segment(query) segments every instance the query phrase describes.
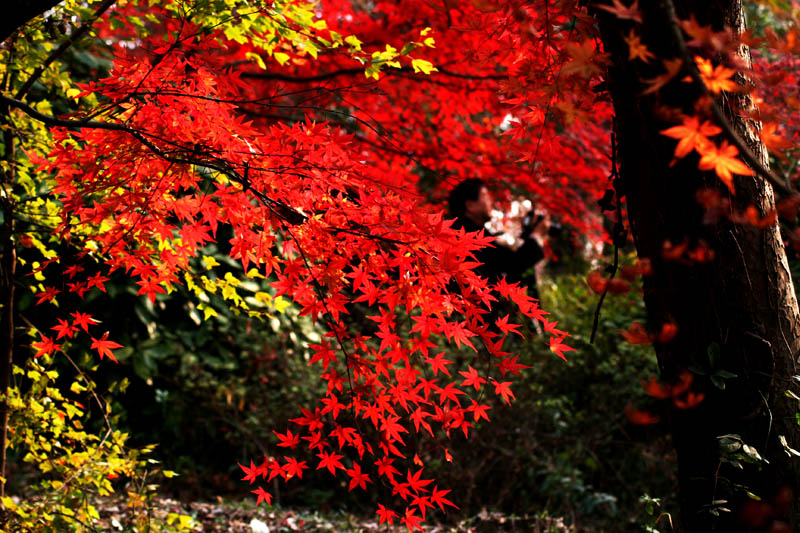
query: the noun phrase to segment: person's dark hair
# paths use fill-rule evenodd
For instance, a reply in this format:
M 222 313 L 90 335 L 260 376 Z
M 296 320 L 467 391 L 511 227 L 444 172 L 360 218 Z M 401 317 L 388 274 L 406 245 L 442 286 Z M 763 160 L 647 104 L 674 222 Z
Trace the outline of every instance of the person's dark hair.
M 455 218 L 462 217 L 465 212 L 465 201 L 476 201 L 480 195 L 480 190 L 486 186 L 485 182 L 478 178 L 471 178 L 463 181 L 451 190 L 448 197 L 448 203 L 450 215 Z

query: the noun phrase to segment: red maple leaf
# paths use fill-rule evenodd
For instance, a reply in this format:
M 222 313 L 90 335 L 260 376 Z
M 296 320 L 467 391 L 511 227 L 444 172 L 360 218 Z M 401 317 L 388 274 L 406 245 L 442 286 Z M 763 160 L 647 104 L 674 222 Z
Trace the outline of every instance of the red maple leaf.
M 495 387 L 495 394 L 502 397 L 505 402 L 510 405 L 512 397 L 515 400 L 515 396 L 510 388 L 511 382 L 500 382 L 494 381 L 493 383 Z
M 105 355 L 115 362 L 118 362 L 113 354 L 112 350 L 123 346 L 113 341 L 107 340 L 109 332 L 105 332 L 103 336 L 99 339 L 92 338 L 91 349 L 96 349 L 99 354 L 101 361 Z
M 56 294 L 62 292 L 54 287 L 46 287 L 43 291 L 39 293 L 37 301 L 35 305 L 41 304 L 45 302 L 50 302 L 54 301 Z
M 77 327 L 81 327 L 84 331 L 88 333 L 88 326 L 91 324 L 96 324 L 100 322 L 96 320 L 90 315 L 85 313 L 76 312 L 72 312 L 70 316 L 74 317 L 73 325 Z
M 432 366 L 431 368 L 435 376 L 440 371 L 449 376 L 451 376 L 450 372 L 446 368 L 448 364 L 453 364 L 452 361 L 448 360 L 444 358 L 445 352 L 437 353 L 433 358 L 426 357 L 425 361 Z
M 566 358 L 563 354 L 563 352 L 568 351 L 575 351 L 575 349 L 567 345 L 563 344 L 566 334 L 561 336 L 554 336 L 550 338 L 549 343 L 549 347 L 550 351 L 554 353 L 564 360 L 566 361 Z
M 251 484 L 257 479 L 261 472 L 261 467 L 256 467 L 252 460 L 249 468 L 239 463 L 240 468 L 245 472 L 245 477 L 241 479 L 247 481 Z
M 428 492 L 428 489 L 423 488 L 434 481 L 431 479 L 421 479 L 421 475 L 423 471 L 423 468 L 420 468 L 415 474 L 411 474 L 410 469 L 407 473 L 407 483 L 410 489 L 411 490 L 418 493 L 421 492 Z
M 597 4 L 593 4 L 598 8 L 609 12 L 615 15 L 617 18 L 631 20 L 642 24 L 642 15 L 638 5 L 638 0 L 634 0 L 628 8 L 619 0 L 613 0 L 613 5 Z
M 271 505 L 272 497 L 270 493 L 265 491 L 262 487 L 258 487 L 256 490 L 250 491 L 257 495 L 257 500 L 256 505 L 259 505 L 263 500 L 268 504 L 266 505 Z
M 482 383 L 486 383 L 486 379 L 480 377 L 476 370 L 472 367 L 468 365 L 468 371 L 460 371 L 459 373 L 466 378 L 462 382 L 462 386 L 466 387 L 473 386 L 475 390 L 479 390 Z
M 500 330 L 506 335 L 511 332 L 518 334 L 522 337 L 524 335 L 518 329 L 522 326 L 512 323 L 508 323 L 509 315 L 504 315 L 506 316 L 496 319 L 495 323 Z
M 351 477 L 349 485 L 348 491 L 352 491 L 356 486 L 360 487 L 366 491 L 366 483 L 371 483 L 369 476 L 361 471 L 360 465 L 354 461 L 353 468 L 346 470 L 347 475 Z
M 434 486 L 432 493 L 430 497 L 432 503 L 439 505 L 439 506 L 442 511 L 445 511 L 444 505 L 453 507 L 457 509 L 459 508 L 453 502 L 443 497 L 452 491 L 450 490 L 438 490 L 437 486 Z
M 344 456 L 332 452 L 330 453 L 323 451 L 316 456 L 320 458 L 320 462 L 317 467 L 317 470 L 324 468 L 327 468 L 332 475 L 335 475 L 337 468 L 343 470 L 345 469 L 344 465 L 340 461 Z
M 417 515 L 409 507 L 401 521 L 405 524 L 409 531 L 419 530 L 423 532 L 423 530 L 420 524 L 423 519 Z
M 280 447 L 285 447 L 292 448 L 296 447 L 299 443 L 299 435 L 292 434 L 291 430 L 287 429 L 286 434 L 281 434 L 276 431 L 273 431 L 280 441 L 278 445 Z
M 482 405 L 472 400 L 472 405 L 466 408 L 466 411 L 473 411 L 474 421 L 478 421 L 482 418 L 489 422 L 489 418 L 487 412 L 491 407 L 487 405 Z
M 303 470 L 308 468 L 306 461 L 297 461 L 297 459 L 292 457 L 288 457 L 284 456 L 284 458 L 287 462 L 284 466 L 285 475 L 286 479 L 296 476 L 301 480 L 303 476 Z
M 376 512 L 380 518 L 379 524 L 383 524 L 384 522 L 388 522 L 388 524 L 393 525 L 394 523 L 394 518 L 398 517 L 397 513 L 392 510 L 385 507 L 381 504 L 378 504 L 378 509 Z
M 72 337 L 77 330 L 75 326 L 69 324 L 68 320 L 62 319 L 58 319 L 59 324 L 50 328 L 57 331 L 57 335 L 56 340 L 57 340 L 65 336 L 68 338 L 72 338 Z
M 388 456 L 384 456 L 384 457 L 375 462 L 375 464 L 378 468 L 379 475 L 386 476 L 390 481 L 393 485 L 395 483 L 394 478 L 395 475 L 399 475 L 401 473 L 391 464 L 395 461 Z
M 31 343 L 32 348 L 36 349 L 36 354 L 35 352 L 34 357 L 38 357 L 46 355 L 61 350 L 61 344 L 55 344 L 51 338 L 40 333 L 40 341 Z

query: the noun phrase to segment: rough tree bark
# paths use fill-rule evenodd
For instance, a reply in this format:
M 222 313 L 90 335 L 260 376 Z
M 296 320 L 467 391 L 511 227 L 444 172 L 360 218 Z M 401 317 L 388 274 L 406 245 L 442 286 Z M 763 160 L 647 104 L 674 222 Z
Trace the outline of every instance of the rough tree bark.
M 608 83 L 616 114 L 622 194 L 626 197 L 630 225 L 639 257 L 651 259 L 654 273 L 643 281 L 650 325 L 657 328 L 668 320 L 677 324 L 680 332 L 672 342 L 655 345 L 663 380 L 675 380 L 690 367 L 703 367 L 711 373 L 724 370 L 733 374 L 723 391 L 701 373 L 694 373 L 693 390 L 705 392 L 705 399 L 695 410 L 672 409 L 669 422 L 677 454 L 682 528 L 689 531 L 735 531 L 784 523 L 795 528 L 800 474 L 797 457 L 790 457 L 779 440 L 782 435 L 793 448 L 800 448 L 800 429 L 795 418 L 799 404 L 786 396 L 787 389 L 799 393 L 796 377 L 800 339 L 800 316 L 778 225 L 763 229 L 733 224 L 724 216 L 715 219 L 698 204 L 697 192 L 708 187 L 731 199 L 731 209 L 740 210 L 754 204 L 762 216 L 774 208 L 773 190 L 763 179 L 736 177 L 736 196 L 730 196 L 717 177 L 697 170 L 697 157 L 690 156 L 670 167 L 675 143 L 658 132 L 675 124 L 678 111 L 691 114 L 698 88 L 681 82 L 682 74 L 656 94 L 643 95 L 642 81 L 660 73 L 655 67 L 629 61 L 627 44 L 623 41 L 633 24 L 599 13 L 603 44 L 610 57 Z M 694 15 L 701 24 L 742 30 L 745 26 L 741 0 L 675 0 L 675 8 L 680 19 Z M 659 58 L 678 58 L 680 53 L 667 16 L 665 0 L 639 3 L 643 12 L 642 39 Z M 748 96 L 726 95 L 720 102 L 736 131 L 749 143 L 753 151 L 766 162 L 765 149 L 755 134 L 758 125 L 741 117 L 740 110 L 752 105 Z M 770 462 L 738 469 L 724 462 L 718 436 L 735 434 Z M 694 248 L 704 241 L 714 252 L 713 260 L 703 263 L 664 259 L 664 243 L 685 243 Z M 761 503 L 748 499 L 743 488 L 763 498 Z M 719 352 L 712 369 L 709 355 Z M 740 55 L 749 61 L 749 52 L 743 48 Z

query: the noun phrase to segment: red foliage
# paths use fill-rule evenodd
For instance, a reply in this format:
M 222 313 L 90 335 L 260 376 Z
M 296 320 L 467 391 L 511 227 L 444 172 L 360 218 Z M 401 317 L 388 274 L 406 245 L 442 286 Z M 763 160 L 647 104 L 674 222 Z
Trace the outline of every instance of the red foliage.
M 319 459 L 316 468 L 349 475 L 349 490 L 385 481 L 407 505 L 402 515 L 380 505 L 380 523 L 398 518 L 410 529 L 418 528 L 428 508 L 454 506 L 419 469 L 403 478 L 397 465 L 408 459 L 408 433 L 449 434 L 454 428 L 465 434 L 492 409 L 482 384 L 507 404 L 515 397 L 507 377 L 529 367 L 508 350 L 507 339 L 533 320 L 542 323 L 544 345 L 561 358 L 569 349 L 565 335 L 522 287 L 502 280 L 492 284 L 475 273 L 475 253 L 494 239 L 453 229 L 439 202 L 454 184 L 467 177 L 482 177 L 505 199 L 521 191 L 536 198 L 537 207 L 584 233 L 602 236 L 594 205 L 605 189 L 609 167 L 605 156 L 612 111 L 606 96 L 596 90 L 609 59 L 597 44 L 594 20 L 575 3 L 557 0 L 373 1 L 368 10 L 360 2 L 322 0 L 316 8 L 328 27 L 287 27 L 333 43 L 336 35 L 358 35 L 361 56 L 329 45 L 314 58 L 303 46 L 282 41 L 281 61 L 250 41 L 159 6 L 149 6 L 150 37 L 112 26 L 112 20 L 143 13 L 134 1 L 117 7 L 98 21 L 98 32 L 114 55 L 111 74 L 80 88 L 100 104 L 79 114 L 95 120 L 52 129 L 55 143 L 47 158 L 29 154 L 40 172 L 51 172 L 64 215 L 56 233 L 104 261 L 106 269 L 82 280 L 79 265 L 66 266 L 71 291 L 82 297 L 90 289 L 104 290 L 108 272 L 127 271 L 152 303 L 194 276 L 194 260 L 209 243 L 216 243 L 247 271 L 254 269 L 269 280 L 276 296 L 285 295 L 327 332 L 310 359 L 328 385 L 325 397 L 291 421 L 297 428 L 276 434 L 279 448 L 305 447 Z M 736 175 L 752 175 L 700 102 L 697 113 L 661 133 L 677 140 L 676 159 L 697 151 L 699 168 L 713 171 L 732 193 Z M 642 81 L 645 93 L 657 92 L 684 68 L 682 59 L 653 57 L 639 37 L 639 5 L 615 1 L 598 6 L 630 24 L 631 61 L 652 62 L 656 78 Z M 245 480 L 302 477 L 307 462 L 287 456 L 244 468 Z M 774 89 L 763 107 L 766 117 L 790 96 L 797 82 L 780 60 L 760 71 Z M 738 45 L 739 37 L 683 21 L 692 48 L 720 50 Z M 693 64 L 709 91 L 740 89 L 731 78 L 734 70 L 697 55 Z M 636 269 L 623 270 L 624 279 L 609 279 L 597 271 L 587 281 L 594 292 L 626 293 L 636 273 L 651 273 L 649 261 L 643 259 Z M 704 243 L 664 243 L 664 259 L 702 263 L 714 259 Z M 441 342 L 494 364 L 452 370 L 444 352 L 430 353 Z M 665 324 L 656 336 L 634 323 L 623 335 L 632 343 L 668 342 L 678 333 L 675 324 Z M 375 76 L 365 76 L 362 62 L 388 49 L 405 50 L 406 43 L 416 43 Z M 59 338 L 85 333 L 97 322 L 88 315 L 73 313 L 74 320 L 51 326 Z M 773 121 L 761 134 L 770 147 L 785 149 L 798 133 Z M 368 309 L 375 333 L 369 339 L 348 329 L 348 317 L 356 306 Z M 735 220 L 760 227 L 775 223 L 775 214 L 746 211 Z M 674 384 L 667 394 L 688 407 L 703 399 Z M 91 343 L 102 359 L 120 347 L 105 334 Z M 50 336 L 31 344 L 38 356 L 60 350 Z M 54 303 L 60 289 L 42 286 L 36 304 Z M 499 300 L 505 300 L 516 312 L 489 319 Z M 637 423 L 655 423 L 652 414 L 630 410 L 627 416 Z M 724 211 L 717 191 L 704 198 L 716 215 Z M 650 384 L 654 397 L 666 394 L 659 384 Z M 258 487 L 258 503 L 272 496 Z M 796 202 L 780 209 L 796 214 Z M 259 68 L 256 56 L 270 68 Z

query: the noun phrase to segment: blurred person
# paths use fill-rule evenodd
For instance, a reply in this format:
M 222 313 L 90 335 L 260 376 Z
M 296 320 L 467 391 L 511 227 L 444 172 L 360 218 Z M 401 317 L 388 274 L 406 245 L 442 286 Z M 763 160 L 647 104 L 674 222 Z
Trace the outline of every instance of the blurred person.
M 544 250 L 532 234 L 544 219 L 542 215 L 536 215 L 532 209 L 529 215 L 524 218 L 521 236 L 522 244 L 516 251 L 504 245 L 496 239 L 493 246 L 484 248 L 476 253 L 476 258 L 482 265 L 476 268 L 477 272 L 491 282 L 496 282 L 504 276 L 509 283 L 521 282 L 527 286 L 532 297 L 539 298 L 536 275 L 533 267 L 544 258 Z M 497 237 L 497 235 L 487 230 L 484 225 L 490 220 L 493 207 L 493 200 L 491 194 L 483 181 L 477 178 L 471 178 L 461 182 L 452 189 L 448 197 L 448 204 L 451 217 L 455 219 L 453 228 L 473 232 L 484 230 L 486 235 Z

